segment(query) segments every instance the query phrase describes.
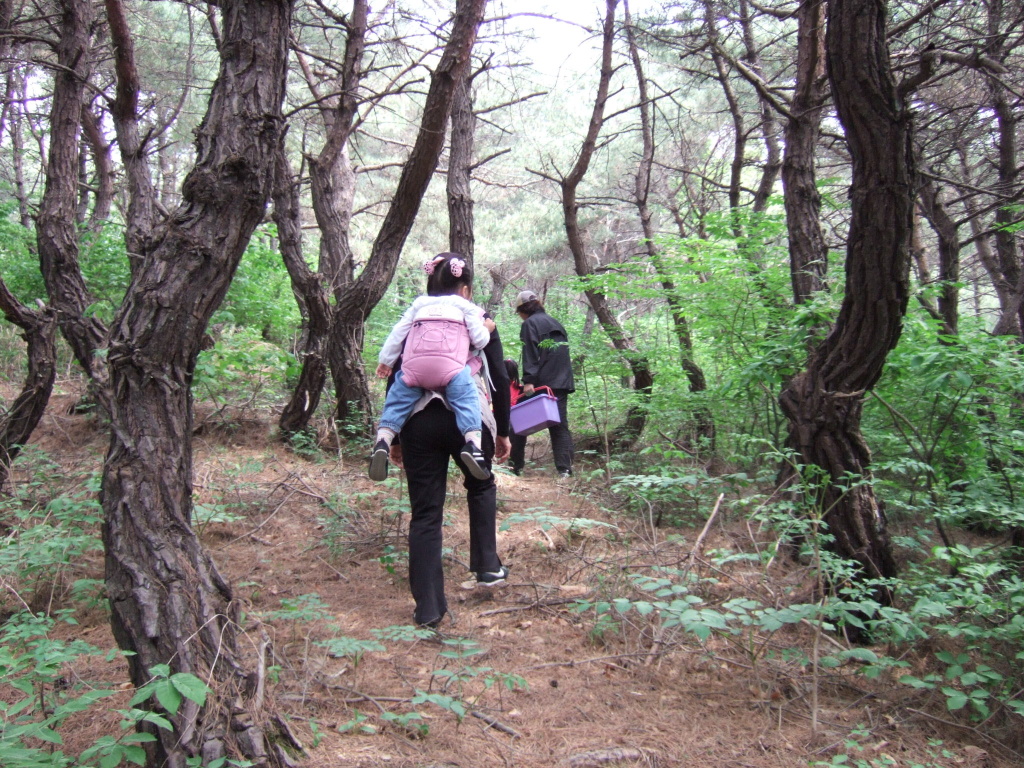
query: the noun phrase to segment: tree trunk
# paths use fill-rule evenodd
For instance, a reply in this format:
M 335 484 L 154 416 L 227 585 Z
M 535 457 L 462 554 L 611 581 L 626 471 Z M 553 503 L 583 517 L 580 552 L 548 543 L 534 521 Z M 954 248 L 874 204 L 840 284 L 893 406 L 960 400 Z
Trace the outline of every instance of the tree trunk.
M 475 244 L 474 227 L 474 203 L 471 186 L 475 131 L 475 117 L 473 111 L 472 80 L 467 69 L 457 86 L 451 112 L 451 141 L 447 179 L 447 197 L 449 217 L 449 251 L 463 254 L 469 264 L 473 264 Z
M 1008 206 L 999 206 L 995 213 L 995 250 L 1001 274 L 1007 286 L 1012 286 L 1013 299 L 1011 305 L 1015 311 L 1015 318 L 1000 318 L 998 325 L 1001 332 L 1015 332 L 1024 340 L 1024 279 L 1013 226 L 1017 214 Z M 997 192 L 1009 198 L 1015 193 L 1018 174 L 1016 155 L 1016 138 L 1018 120 L 1015 111 L 1008 98 L 1003 84 L 993 77 L 990 81 L 990 90 L 998 128 L 998 179 Z
M 83 136 L 92 156 L 95 173 L 95 197 L 89 225 L 92 231 L 99 231 L 109 220 L 115 192 L 115 174 L 111 157 L 111 145 L 104 139 L 99 120 L 89 105 L 84 105 L 82 111 Z
M 96 357 L 96 352 L 104 346 L 106 330 L 98 319 L 85 317 L 91 302 L 78 262 L 78 237 L 76 221 L 76 193 L 79 165 L 79 130 L 84 102 L 83 96 L 89 72 L 90 31 L 94 16 L 90 0 L 64 0 L 61 4 L 60 40 L 57 48 L 58 68 L 54 74 L 54 89 L 50 119 L 50 143 L 46 169 L 46 180 L 36 225 L 41 270 L 52 306 L 56 310 L 60 329 L 92 384 L 94 396 L 109 410 L 106 400 L 106 368 Z
M 121 0 L 104 0 L 113 47 L 117 82 L 115 99 L 110 108 L 128 187 L 128 199 L 125 240 L 130 269 L 133 275 L 141 265 L 141 255 L 146 249 L 146 241 L 155 223 L 156 195 L 138 124 L 139 77 L 134 57 L 134 46 Z
M 363 271 L 353 282 L 343 287 L 336 306 L 329 353 L 337 400 L 336 418 L 342 425 L 353 421 L 367 421 L 370 409 L 369 392 L 362 361 L 363 326 L 370 313 L 383 296 L 393 279 L 402 248 L 411 229 L 443 148 L 447 124 L 456 88 L 469 66 L 471 53 L 487 0 L 458 0 L 450 36 L 440 60 L 432 76 L 416 141 L 402 172 L 395 193 Z
M 947 336 L 954 336 L 958 333 L 960 261 L 960 241 L 958 233 L 958 225 L 950 215 L 942 199 L 941 192 L 936 183 L 931 179 L 922 175 L 918 197 L 922 211 L 932 227 L 937 239 L 937 247 L 939 259 L 939 272 L 940 290 L 938 298 L 938 312 L 943 324 L 942 333 Z
M 331 294 L 340 301 L 342 288 L 353 280 L 354 262 L 349 235 L 355 189 L 355 177 L 349 161 L 347 146 L 358 107 L 357 93 L 362 72 L 361 67 L 367 23 L 367 5 L 365 0 L 356 0 L 347 25 L 346 51 L 338 89 L 341 95 L 333 109 L 323 108 L 322 114 L 329 135 L 319 156 L 310 159 L 311 194 L 314 212 L 321 231 L 319 275 L 309 269 L 302 255 L 299 192 L 283 147 L 277 153 L 274 201 L 274 216 L 277 223 L 283 259 L 306 323 L 303 346 L 299 354 L 302 366 L 297 384 L 279 419 L 280 434 L 286 439 L 307 430 L 319 403 L 328 372 L 330 340 L 335 317 L 330 305 Z M 319 100 L 315 84 L 310 77 L 309 86 Z M 349 380 L 347 372 L 334 378 Z M 340 360 L 339 364 L 343 369 L 346 361 Z
M 833 0 L 828 9 L 827 51 L 832 92 L 853 161 L 851 190 L 852 210 L 848 239 L 845 295 L 834 329 L 812 354 L 806 370 L 793 378 L 780 396 L 780 404 L 790 423 L 789 443 L 800 464 L 820 467 L 826 475 L 818 502 L 831 539 L 830 550 L 857 563 L 859 580 L 895 576 L 896 570 L 883 507 L 869 483 L 870 454 L 859 429 L 864 395 L 879 379 L 888 353 L 898 341 L 909 296 L 910 238 L 912 227 L 914 188 L 913 156 L 910 147 L 910 122 L 891 77 L 885 33 L 885 6 L 875 0 Z M 879 590 L 876 597 L 883 602 L 892 599 L 887 590 Z
M 612 57 L 616 0 L 606 0 L 606 11 L 603 29 L 602 60 L 597 92 L 587 134 L 580 149 L 576 164 L 560 182 L 564 224 L 577 275 L 584 279 L 594 274 L 586 253 L 578 216 L 577 190 L 589 167 L 604 120 L 604 112 L 608 98 L 610 81 L 613 73 Z M 629 409 L 623 426 L 615 437 L 616 443 L 623 446 L 631 445 L 642 432 L 646 424 L 646 406 L 652 390 L 654 377 L 646 357 L 640 353 L 632 339 L 625 332 L 609 305 L 606 296 L 593 288 L 586 288 L 584 292 L 604 330 L 629 367 L 634 379 L 634 388 L 642 401 Z
M 766 210 L 782 165 L 782 153 L 779 140 L 780 130 L 774 106 L 758 91 L 761 118 L 761 132 L 765 147 L 765 160 L 760 180 L 752 201 L 752 210 L 756 213 L 761 213 Z M 754 39 L 753 25 L 747 0 L 739 0 L 739 16 L 747 63 L 754 75 L 763 80 L 763 70 L 758 49 Z
M 11 464 L 29 438 L 42 417 L 51 394 L 56 374 L 56 317 L 54 312 L 48 308 L 36 311 L 22 305 L 10 292 L 4 282 L 0 278 L 0 309 L 8 321 L 22 329 L 27 343 L 28 371 L 21 393 L 0 419 L 0 489 L 6 484 Z
M 745 163 L 745 149 L 747 136 L 740 104 L 732 87 L 726 59 L 721 53 L 717 21 L 718 16 L 714 0 L 703 0 L 704 21 L 705 31 L 709 44 L 710 52 L 716 70 L 717 78 L 721 86 L 728 105 L 733 125 L 734 142 L 728 190 L 729 208 L 733 213 L 740 207 L 742 184 L 742 174 Z M 738 238 L 741 233 L 738 222 L 734 222 L 734 233 Z
M 330 292 L 325 278 L 310 269 L 303 258 L 299 186 L 292 173 L 283 144 L 276 151 L 273 221 L 277 224 L 279 246 L 290 278 L 293 291 L 299 299 L 306 325 L 303 348 L 300 353 L 301 369 L 298 381 L 279 419 L 279 431 L 286 440 L 306 429 L 319 404 L 327 375 L 327 348 L 331 324 Z
M 16 86 L 18 93 L 17 107 L 11 109 L 11 127 L 10 132 L 11 140 L 12 162 L 14 174 L 14 193 L 18 203 L 19 215 L 19 220 L 23 228 L 32 229 L 32 218 L 25 180 L 24 161 L 25 150 L 22 121 L 26 119 L 25 99 L 26 85 L 25 80 L 27 76 L 23 71 Z
M 158 738 L 147 745 L 148 765 L 185 768 L 187 760 L 198 757 L 206 764 L 222 756 L 242 757 L 262 766 L 270 761 L 260 713 L 253 711 L 249 681 L 237 643 L 239 612 L 230 589 L 192 529 L 192 374 L 209 318 L 221 302 L 252 232 L 262 219 L 272 183 L 272 159 L 282 136 L 281 108 L 285 84 L 291 3 L 285 0 L 222 0 L 223 37 L 220 73 L 210 95 L 207 113 L 196 134 L 196 163 L 183 184 L 182 203 L 155 231 L 113 325 L 108 358 L 112 391 L 112 438 L 104 466 L 102 493 L 107 586 L 114 637 L 126 652 L 133 683 L 143 685 L 156 664 L 169 664 L 172 673 L 191 673 L 213 685 L 215 692 L 201 708 L 188 700 L 174 713 L 164 713 L 174 729 L 145 727 Z
M 637 208 L 644 240 L 643 245 L 650 261 L 659 277 L 672 320 L 680 350 L 681 367 L 688 380 L 690 393 L 706 392 L 706 378 L 702 369 L 695 360 L 692 339 L 683 301 L 667 269 L 661 252 L 656 243 L 649 200 L 655 148 L 647 81 L 644 73 L 634 32 L 627 0 L 624 6 L 626 34 L 630 56 L 638 82 L 639 109 L 641 124 L 642 152 L 634 178 L 634 202 Z M 694 416 L 695 434 L 710 446 L 714 445 L 715 427 L 713 417 L 708 408 L 700 406 L 695 409 Z
M 796 82 L 785 132 L 785 150 L 782 175 L 789 247 L 791 279 L 794 302 L 800 304 L 807 302 L 813 294 L 825 287 L 828 249 L 820 225 L 821 198 L 816 185 L 815 157 L 825 96 L 824 88 L 825 60 L 824 42 L 825 0 L 802 0 L 797 10 L 798 38 Z

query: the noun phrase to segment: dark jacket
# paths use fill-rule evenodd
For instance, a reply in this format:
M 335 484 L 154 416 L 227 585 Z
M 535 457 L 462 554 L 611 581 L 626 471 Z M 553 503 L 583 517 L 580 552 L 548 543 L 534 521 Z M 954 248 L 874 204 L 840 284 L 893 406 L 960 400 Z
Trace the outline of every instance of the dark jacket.
M 561 324 L 543 311 L 538 311 L 524 320 L 519 334 L 522 342 L 522 383 L 537 386 L 545 386 L 555 389 L 571 392 L 575 391 L 567 333 Z M 550 339 L 551 344 L 541 344 Z

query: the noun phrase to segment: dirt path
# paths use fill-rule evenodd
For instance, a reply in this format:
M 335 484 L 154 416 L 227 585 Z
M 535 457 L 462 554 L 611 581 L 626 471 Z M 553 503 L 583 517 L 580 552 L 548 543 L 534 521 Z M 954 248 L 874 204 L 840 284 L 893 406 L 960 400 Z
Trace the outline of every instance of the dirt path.
M 196 440 L 196 493 L 202 537 L 246 606 L 247 632 L 255 650 L 264 631 L 273 643 L 269 692 L 308 749 L 301 764 L 315 768 L 341 766 L 520 766 L 804 766 L 849 755 L 849 765 L 1013 765 L 999 750 L 966 727 L 943 726 L 944 712 L 927 706 L 905 687 L 869 681 L 848 671 L 813 678 L 787 655 L 787 647 L 812 651 L 815 632 L 805 627 L 738 644 L 713 634 L 706 642 L 657 626 L 633 612 L 596 623 L 594 613 L 574 611 L 575 600 L 598 602 L 629 594 L 629 574 L 688 562 L 697 531 L 657 530 L 603 510 L 608 500 L 583 480 L 561 486 L 539 469 L 522 478 L 499 475 L 499 550 L 512 571 L 507 587 L 490 590 L 461 588 L 468 560 L 464 497 L 458 480 L 450 477 L 448 519 L 445 534 L 447 583 L 454 622 L 442 625 L 448 640 L 416 638 L 411 629 L 412 602 L 405 579 L 406 496 L 398 473 L 382 486 L 365 480 L 362 458 L 309 461 L 266 441 L 267 426 L 255 424 L 228 432 L 208 431 Z M 98 469 L 106 439 L 90 431 L 79 416 L 50 417 L 38 443 L 70 473 Z M 760 566 L 741 565 L 705 572 L 709 600 L 764 589 Z M 723 511 L 708 534 L 707 548 L 742 548 L 746 527 Z M 84 612 L 75 634 L 101 647 L 113 647 L 104 613 Z M 77 671 L 85 677 L 120 683 L 127 678 L 121 661 Z M 67 747 L 117 729 L 115 715 L 73 735 Z M 799 581 L 799 574 L 778 572 L 780 595 L 786 579 Z

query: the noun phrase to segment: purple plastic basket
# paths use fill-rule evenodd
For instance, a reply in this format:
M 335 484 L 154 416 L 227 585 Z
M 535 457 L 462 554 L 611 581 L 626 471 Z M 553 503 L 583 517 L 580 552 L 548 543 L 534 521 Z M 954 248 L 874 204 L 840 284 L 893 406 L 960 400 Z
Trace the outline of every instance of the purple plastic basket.
M 526 436 L 560 423 L 557 398 L 550 394 L 550 388 L 543 387 L 538 389 L 537 395 L 512 406 L 510 413 L 510 420 L 512 429 L 516 434 Z M 541 393 L 539 389 L 548 389 L 548 393 Z

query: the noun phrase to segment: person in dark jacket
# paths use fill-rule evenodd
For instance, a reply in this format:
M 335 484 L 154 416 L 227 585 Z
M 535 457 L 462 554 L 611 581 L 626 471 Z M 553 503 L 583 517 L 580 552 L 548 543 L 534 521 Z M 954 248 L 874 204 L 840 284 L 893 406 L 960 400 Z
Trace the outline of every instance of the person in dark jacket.
M 546 313 L 536 294 L 529 289 L 518 294 L 516 310 L 523 322 L 520 331 L 522 346 L 522 381 L 525 397 L 531 396 L 537 387 L 549 387 L 557 400 L 561 423 L 548 427 L 556 470 L 562 478 L 571 477 L 574 450 L 567 417 L 567 396 L 575 390 L 567 334 L 563 326 Z M 526 436 L 513 434 L 511 440 L 511 468 L 516 475 L 521 474 L 525 464 Z

